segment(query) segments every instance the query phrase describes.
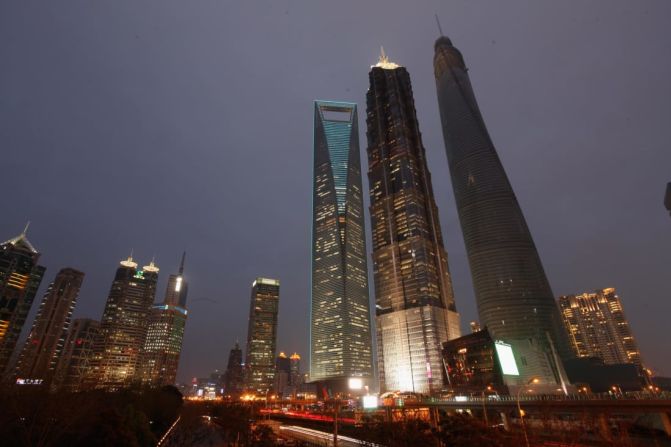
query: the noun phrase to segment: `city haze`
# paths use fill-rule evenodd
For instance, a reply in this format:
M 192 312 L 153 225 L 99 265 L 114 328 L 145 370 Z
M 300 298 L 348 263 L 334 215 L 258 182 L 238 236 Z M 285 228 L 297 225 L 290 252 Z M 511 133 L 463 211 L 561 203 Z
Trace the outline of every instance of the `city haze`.
M 487 5 L 462 2 L 252 2 L 180 1 L 95 3 L 68 1 L 55 3 L 22 2 L 0 5 L 0 145 L 5 206 L 0 219 L 0 240 L 16 236 L 30 219 L 29 239 L 41 253 L 47 270 L 36 302 L 60 268 L 69 266 L 87 273 L 74 316 L 100 319 L 117 264 L 131 252 L 142 266 L 154 258 L 161 269 L 157 300 L 162 300 L 168 275 L 177 271 L 182 250 L 187 250 L 185 275 L 189 282 L 188 319 L 178 379 L 184 381 L 225 367 L 229 350 L 238 339 L 244 346 L 252 280 L 261 276 L 281 279 L 278 350 L 301 353 L 307 368 L 309 294 L 313 99 L 355 101 L 359 106 L 362 164 L 366 194 L 365 96 L 369 70 L 383 46 L 391 60 L 408 68 L 433 181 L 463 332 L 477 315 L 465 250 L 451 188 L 440 123 L 433 72 L 433 43 L 439 35 L 433 14 L 440 15 L 443 30 L 463 53 L 480 108 L 531 230 L 555 296 L 616 286 L 646 365 L 661 374 L 671 375 L 664 337 L 670 308 L 668 270 L 671 263 L 671 222 L 663 204 L 664 190 L 671 177 L 670 38 L 667 28 L 671 5 L 667 2 L 491 2 Z M 34 303 L 23 333 L 29 329 L 38 304 Z M 366 215 L 366 236 L 370 245 L 370 219 Z

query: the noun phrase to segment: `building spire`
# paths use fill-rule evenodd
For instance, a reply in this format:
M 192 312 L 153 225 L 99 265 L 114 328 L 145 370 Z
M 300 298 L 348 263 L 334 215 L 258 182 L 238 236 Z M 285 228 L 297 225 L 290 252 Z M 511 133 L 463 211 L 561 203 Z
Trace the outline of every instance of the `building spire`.
M 27 221 L 27 222 L 24 229 L 21 234 L 22 236 L 26 236 L 31 222 L 29 221 Z
M 373 67 L 379 67 L 385 69 L 394 69 L 399 67 L 399 65 L 395 63 L 390 61 L 384 50 L 383 46 L 381 46 L 380 49 L 380 55 L 378 61 L 378 63 Z
M 184 251 L 182 255 L 179 270 L 179 275 L 181 276 L 183 274 L 185 261 L 186 251 Z
M 133 261 L 133 249 L 131 248 L 130 254 L 126 260 L 122 260 L 120 263 L 122 266 L 130 268 L 135 268 L 137 267 L 137 263 Z
M 439 19 L 438 15 L 436 12 L 435 17 L 436 21 L 439 32 L 441 37 L 445 36 L 444 35 Z

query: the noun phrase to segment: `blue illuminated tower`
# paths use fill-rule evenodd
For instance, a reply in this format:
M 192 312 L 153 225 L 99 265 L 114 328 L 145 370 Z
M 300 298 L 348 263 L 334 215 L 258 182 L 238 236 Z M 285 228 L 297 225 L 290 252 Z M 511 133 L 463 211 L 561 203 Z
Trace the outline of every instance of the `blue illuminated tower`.
M 338 389 L 349 383 L 365 383 L 373 376 L 369 300 L 368 290 L 360 159 L 356 104 L 343 102 L 314 101 L 314 162 L 313 195 L 311 318 L 310 335 L 310 380 L 328 380 Z M 363 379 L 349 382 L 353 378 Z

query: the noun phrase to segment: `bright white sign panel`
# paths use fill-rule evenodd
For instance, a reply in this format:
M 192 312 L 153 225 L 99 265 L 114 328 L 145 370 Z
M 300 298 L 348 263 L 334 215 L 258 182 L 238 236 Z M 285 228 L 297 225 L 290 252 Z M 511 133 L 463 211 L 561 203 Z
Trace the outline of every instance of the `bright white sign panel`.
M 363 383 L 362 379 L 358 378 L 350 378 L 348 382 L 349 388 L 351 390 L 361 390 L 363 387 Z
M 367 395 L 368 396 L 363 396 L 363 408 L 366 409 L 373 409 L 378 408 L 378 400 L 377 396 L 373 396 Z
M 511 345 L 504 343 L 500 341 L 495 341 L 495 347 L 499 363 L 501 367 L 503 375 L 508 375 L 519 376 L 519 371 L 516 363 Z

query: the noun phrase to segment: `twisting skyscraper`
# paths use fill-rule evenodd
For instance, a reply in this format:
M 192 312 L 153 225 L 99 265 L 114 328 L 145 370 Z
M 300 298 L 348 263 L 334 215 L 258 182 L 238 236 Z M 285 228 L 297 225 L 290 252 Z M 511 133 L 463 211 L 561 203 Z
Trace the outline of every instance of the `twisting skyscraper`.
M 28 379 L 32 381 L 50 382 L 59 359 L 63 351 L 72 315 L 85 274 L 72 268 L 65 268 L 60 270 L 46 292 L 34 321 L 32 328 L 25 343 L 17 364 L 16 371 L 16 379 Z
M 186 301 L 187 297 L 188 285 L 184 277 L 184 262 L 186 253 L 183 253 L 178 274 L 170 274 L 163 303 L 153 305 L 150 312 L 147 333 L 141 355 L 141 363 L 138 377 L 142 384 L 154 387 L 175 384 L 187 317 Z
M 487 327 L 492 336 L 512 344 L 522 373 L 522 379 L 537 376 L 549 384 L 561 380 L 561 362 L 555 361 L 558 353 L 564 357 L 569 355 L 568 339 L 540 259 L 520 207 L 485 125 L 473 92 L 462 55 L 452 44 L 448 37 L 440 37 L 435 44 L 434 68 L 442 126 L 454 193 L 469 260 L 481 324 Z
M 456 310 L 450 276 L 429 172 L 416 114 L 409 74 L 405 68 L 389 61 L 383 53 L 378 64 L 372 67 L 369 75 L 370 85 L 367 95 L 367 122 L 369 178 L 373 240 L 373 255 L 376 296 L 376 314 L 379 370 L 382 389 L 431 393 L 441 390 L 442 384 L 441 342 L 460 336 L 459 316 Z
M 127 387 L 137 381 L 138 368 L 140 364 L 140 353 L 144 344 L 147 331 L 149 311 L 154 300 L 159 269 L 153 262 L 139 270 L 138 264 L 130 257 L 120 263 L 110 290 L 101 322 L 99 334 L 94 344 L 94 357 L 92 363 L 91 375 L 87 379 L 88 385 L 97 388 L 116 390 Z
M 27 227 L 20 235 L 0 244 L 0 376 L 7 367 L 45 271 L 45 267 L 37 265 L 40 255 L 26 237 Z
M 330 380 L 338 389 L 352 377 L 368 379 L 373 376 L 369 301 L 359 143 L 356 104 L 343 102 L 314 101 L 314 161 L 313 194 L 311 303 L 310 346 L 310 380 Z

